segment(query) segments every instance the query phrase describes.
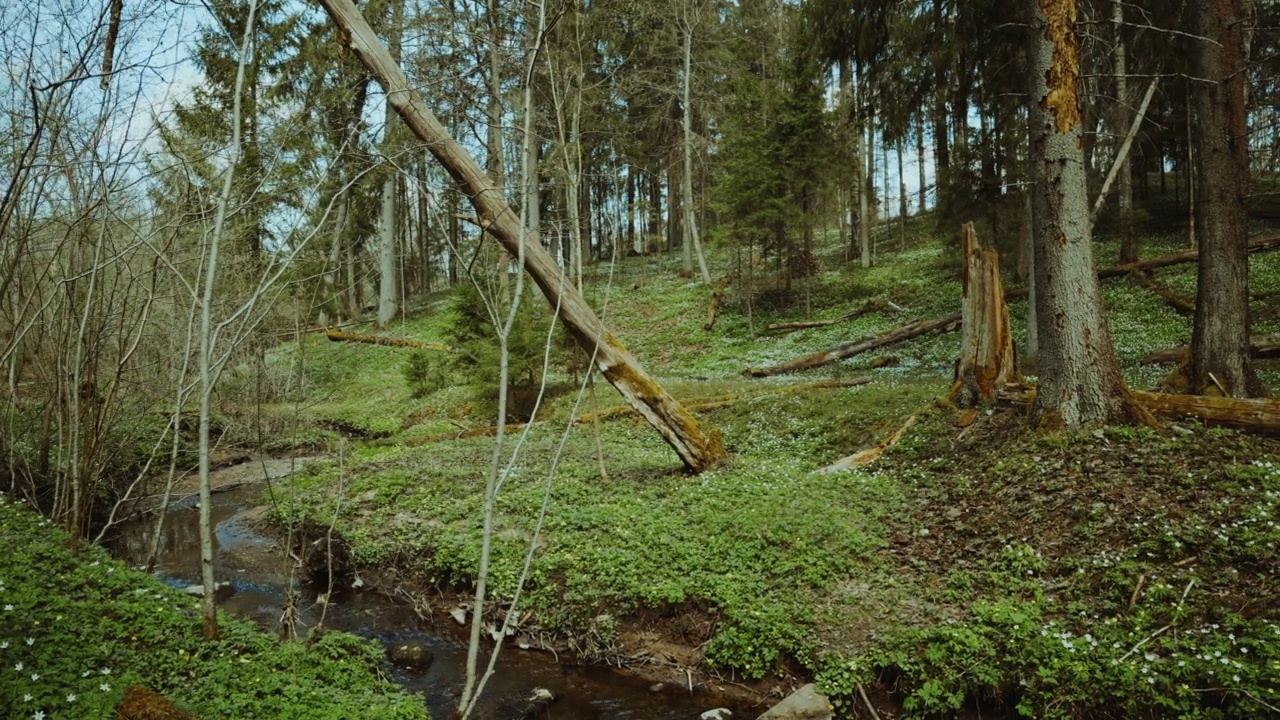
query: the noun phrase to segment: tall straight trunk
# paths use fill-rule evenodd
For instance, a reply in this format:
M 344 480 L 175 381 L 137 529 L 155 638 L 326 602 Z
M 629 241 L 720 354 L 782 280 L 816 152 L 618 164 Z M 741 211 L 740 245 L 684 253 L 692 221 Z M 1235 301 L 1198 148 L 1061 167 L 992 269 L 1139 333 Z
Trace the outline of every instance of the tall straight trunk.
M 1196 190 L 1197 180 L 1195 176 L 1196 144 L 1193 130 L 1192 91 L 1190 78 L 1185 81 L 1186 161 L 1184 166 L 1186 197 L 1186 205 L 1188 213 L 1188 248 L 1197 250 L 1197 225 Z
M 685 23 L 683 45 L 683 79 L 682 118 L 684 177 L 682 185 L 683 195 L 683 213 L 684 241 L 687 246 L 691 246 L 693 252 L 696 257 L 704 284 L 710 286 L 712 282 L 702 249 L 696 220 L 693 190 L 693 160 L 694 144 L 692 126 L 691 67 L 693 23 L 689 16 L 689 8 L 685 5 Z
M 905 246 L 906 236 L 906 222 L 908 211 L 908 202 L 904 171 L 904 160 L 903 139 L 899 137 L 896 144 L 897 170 L 898 174 L 899 222 L 899 250 Z
M 503 34 L 500 0 L 487 0 L 486 11 L 488 27 L 487 48 L 488 69 L 487 82 L 486 170 L 492 179 L 493 190 L 502 202 L 506 202 L 506 185 L 504 151 L 504 140 L 502 126 L 504 111 L 502 97 L 502 66 L 501 53 Z M 496 265 L 499 291 L 499 296 L 505 300 L 507 295 L 509 259 L 504 249 L 499 249 Z
M 874 111 L 868 111 L 866 121 L 865 155 L 859 162 L 865 162 L 865 171 L 860 189 L 860 265 L 865 268 L 870 267 L 873 262 L 873 251 L 871 237 L 871 231 L 875 221 L 875 212 L 873 203 L 875 174 Z
M 643 255 L 648 251 L 643 239 L 643 233 L 637 232 L 637 223 L 636 200 L 637 194 L 635 170 L 634 166 L 627 166 L 626 200 L 627 226 L 627 234 L 634 254 Z
M 216 614 L 213 533 L 211 517 L 210 457 L 211 406 L 213 391 L 212 362 L 213 349 L 212 302 L 218 267 L 220 245 L 230 202 L 237 163 L 240 159 L 241 95 L 244 87 L 246 62 L 249 56 L 257 6 L 256 0 L 251 0 L 238 65 L 233 97 L 232 138 L 229 156 L 205 262 L 205 274 L 201 307 L 198 369 L 199 375 L 198 468 L 200 507 L 199 515 L 201 556 L 203 634 L 206 639 L 216 639 L 219 633 Z
M 1249 191 L 1246 121 L 1246 72 L 1248 64 L 1244 26 L 1248 18 L 1246 0 L 1207 0 L 1196 5 L 1197 35 L 1195 57 L 1196 77 L 1208 80 L 1195 83 L 1194 97 L 1198 186 L 1196 228 L 1201 250 L 1198 277 L 1198 291 L 1192 338 L 1191 388 L 1195 393 L 1222 392 L 1235 397 L 1259 397 L 1266 393 L 1251 363 L 1249 351 L 1248 228 L 1245 200 Z
M 1117 140 L 1128 132 L 1131 122 L 1129 108 L 1129 96 L 1127 78 L 1127 49 L 1123 35 L 1124 13 L 1124 0 L 1113 0 L 1113 20 L 1115 27 L 1114 59 L 1117 108 L 1113 134 Z M 1131 162 L 1127 154 L 1121 161 L 1117 177 L 1117 191 L 1121 242 L 1119 262 L 1123 264 L 1138 261 L 1139 245 L 1132 227 L 1132 179 Z
M 324 7 L 352 51 L 382 83 L 399 115 L 459 186 L 475 208 L 477 216 L 488 220 L 487 229 L 506 250 L 522 256 L 524 268 L 541 290 L 572 337 L 595 361 L 597 369 L 661 435 L 691 471 L 700 472 L 722 464 L 727 457 L 719 431 L 703 431 L 694 417 L 641 367 L 627 349 L 611 335 L 579 291 L 567 279 L 534 235 L 521 243 L 522 230 L 519 218 L 500 197 L 489 177 L 458 142 L 451 138 L 385 50 L 351 0 L 321 0 Z
M 1035 281 L 1040 357 L 1039 387 L 1034 413 L 1041 426 L 1071 426 L 1124 419 L 1127 411 L 1127 394 L 1103 314 L 1097 277 L 1093 268 L 1082 144 L 1076 0 L 1026 0 L 1030 25 L 1028 53 L 1030 85 L 1029 102 Z
M 847 261 L 852 259 L 856 251 L 852 222 L 854 188 L 859 187 L 858 179 L 860 175 L 859 164 L 856 160 L 853 164 L 853 182 L 841 182 L 838 186 L 841 242 L 848 241 L 846 256 Z M 851 117 L 853 110 L 853 80 L 851 62 L 847 56 L 839 60 L 839 96 L 838 105 L 844 118 Z M 852 157 L 860 157 L 855 139 L 855 146 Z
M 948 65 L 934 58 L 934 92 L 932 112 L 935 176 L 935 206 L 939 211 L 937 220 L 941 221 L 950 211 L 950 165 L 951 157 L 946 102 L 946 89 L 949 84 Z M 942 0 L 933 0 L 933 26 L 940 37 L 946 37 L 946 20 Z
M 925 120 L 922 112 L 916 125 L 916 151 L 919 189 L 918 206 L 918 213 L 923 214 L 927 209 L 927 188 L 925 132 Z
M 385 327 L 398 315 L 397 268 L 397 227 L 396 223 L 397 203 L 397 175 L 393 165 L 383 183 L 381 213 L 379 229 L 380 236 L 379 255 L 379 299 L 377 321 L 379 327 Z M 392 58 L 398 64 L 401 59 L 401 32 L 403 24 L 403 0 L 393 0 L 392 7 L 389 44 Z M 385 108 L 384 155 L 390 156 L 394 150 L 392 129 L 395 121 L 394 111 L 389 102 Z

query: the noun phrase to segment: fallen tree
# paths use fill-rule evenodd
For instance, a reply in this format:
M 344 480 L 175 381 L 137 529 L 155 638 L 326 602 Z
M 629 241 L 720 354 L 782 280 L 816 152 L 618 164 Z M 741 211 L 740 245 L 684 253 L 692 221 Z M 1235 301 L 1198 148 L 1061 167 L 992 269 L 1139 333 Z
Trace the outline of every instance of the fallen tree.
M 811 390 L 851 388 L 873 382 L 871 377 L 862 377 L 847 379 L 834 379 L 817 382 L 791 385 L 773 391 L 742 394 L 729 394 L 717 396 L 690 399 L 683 401 L 691 411 L 702 412 L 726 407 L 736 402 L 763 397 L 789 395 Z M 630 414 L 635 411 L 628 406 L 619 406 L 583 415 L 575 418 L 575 423 L 591 422 Z
M 394 58 L 378 38 L 352 0 L 320 0 L 336 29 L 341 44 L 352 52 L 385 90 L 388 103 L 452 178 L 475 209 L 479 223 L 512 257 L 517 259 L 542 292 L 571 336 L 595 363 L 600 372 L 659 433 L 691 471 L 699 472 L 718 466 L 728 458 L 721 435 L 716 429 L 704 432 L 690 412 L 679 404 L 638 362 L 606 328 L 575 285 L 567 279 L 551 254 L 542 245 L 537 233 L 523 230 L 521 219 L 472 156 L 448 132 L 424 102 Z
M 1158 393 L 1143 391 L 1130 391 L 1131 398 L 1157 418 L 1170 419 L 1195 419 L 1212 426 L 1230 427 L 1266 435 L 1280 435 L 1280 400 Z M 1022 385 L 1008 385 L 998 393 L 999 400 L 1003 403 L 1029 407 L 1035 398 L 1035 388 Z
M 769 324 L 766 329 L 770 331 L 779 331 L 784 330 L 788 331 L 829 326 L 854 319 L 873 312 L 880 312 L 888 310 L 901 313 L 905 309 L 891 301 L 875 300 L 868 300 L 862 307 L 833 319 L 809 321 L 803 321 Z
M 1141 272 L 1184 263 L 1196 262 L 1199 258 L 1199 252 L 1195 250 L 1181 252 L 1141 261 L 1119 265 L 1100 270 L 1097 275 L 1102 279 L 1120 276 L 1135 272 Z M 1248 245 L 1249 252 L 1256 252 L 1268 250 L 1280 247 L 1280 236 L 1272 236 L 1251 240 Z
M 828 474 L 856 467 L 864 466 L 877 459 L 889 448 L 899 442 L 916 420 L 916 416 L 912 414 L 901 427 L 889 436 L 874 446 L 844 458 L 832 464 L 815 471 L 813 474 Z
M 333 342 L 350 342 L 395 347 L 437 350 L 451 353 L 453 349 L 445 345 L 420 341 L 409 338 L 391 337 L 357 333 L 348 333 L 333 328 L 325 329 L 326 337 Z
M 775 365 L 757 368 L 748 368 L 743 373 L 750 377 L 766 377 L 819 367 L 835 361 L 845 359 L 881 347 L 890 345 L 935 331 L 952 331 L 959 328 L 961 321 L 961 314 L 957 313 L 943 317 L 918 321 L 875 335 L 835 346 L 827 350 Z
M 1255 359 L 1271 359 L 1280 358 L 1280 335 L 1264 335 L 1252 339 L 1250 343 L 1250 356 Z M 1190 346 L 1181 346 L 1152 352 L 1140 360 L 1140 364 L 1144 365 L 1161 364 L 1174 364 L 1182 362 L 1188 355 L 1190 351 Z

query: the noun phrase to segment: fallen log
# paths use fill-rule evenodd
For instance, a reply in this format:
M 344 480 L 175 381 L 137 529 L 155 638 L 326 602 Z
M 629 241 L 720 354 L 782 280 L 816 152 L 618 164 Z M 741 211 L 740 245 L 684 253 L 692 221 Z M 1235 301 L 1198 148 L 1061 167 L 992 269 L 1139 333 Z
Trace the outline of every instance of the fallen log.
M 747 368 L 743 374 L 752 377 L 768 377 L 817 367 L 853 356 L 873 349 L 890 345 L 931 332 L 940 330 L 951 331 L 959 328 L 962 315 L 958 313 L 938 318 L 917 321 L 901 327 L 854 341 L 838 345 L 827 350 L 775 365 L 758 368 Z
M 1280 358 L 1280 335 L 1264 335 L 1252 339 L 1250 343 L 1250 356 L 1255 359 L 1271 359 Z M 1176 364 L 1182 362 L 1187 356 L 1190 351 L 1190 346 L 1181 346 L 1162 350 L 1154 351 L 1140 360 L 1140 365 L 1165 364 Z
M 879 312 L 889 310 L 896 312 L 905 311 L 902 307 L 890 301 L 876 300 L 869 300 L 860 308 L 833 319 L 809 321 L 803 321 L 769 324 L 765 329 L 772 331 L 787 330 L 787 331 L 829 326 L 857 318 L 872 312 Z
M 1145 271 L 1173 265 L 1198 261 L 1199 253 L 1196 249 L 1155 258 L 1119 265 L 1103 269 L 1098 272 L 1099 279 L 1115 277 L 1135 272 Z M 1280 246 L 1280 236 L 1272 236 L 1251 240 L 1248 244 L 1249 253 L 1273 249 Z
M 1131 398 L 1157 418 L 1170 419 L 1195 419 L 1211 426 L 1229 427 L 1267 435 L 1280 435 L 1280 400 L 1170 394 L 1144 391 L 1130 391 Z M 1001 402 L 1021 406 L 1030 406 L 1035 397 L 1035 387 L 1008 385 L 997 394 Z
M 1193 315 L 1195 311 L 1195 303 L 1180 296 L 1167 286 L 1157 280 L 1147 271 L 1135 271 L 1129 275 L 1136 283 L 1154 293 L 1167 304 L 1182 314 Z
M 856 467 L 861 467 L 879 458 L 885 450 L 899 442 L 916 420 L 916 416 L 912 414 L 901 427 L 885 439 L 870 448 L 866 449 L 842 459 L 832 464 L 815 471 L 813 474 L 828 474 Z
M 704 330 L 709 331 L 713 328 L 717 319 L 718 311 L 721 302 L 726 289 L 731 282 L 735 279 L 735 274 L 731 273 L 716 283 L 712 290 L 712 294 L 709 302 L 707 319 L 704 325 Z
M 379 345 L 384 346 L 435 350 L 447 352 L 452 352 L 452 348 L 445 345 L 420 341 L 408 338 L 403 338 L 344 332 L 333 328 L 325 330 L 328 340 L 335 342 L 350 342 Z
M 1267 435 L 1280 435 L 1280 401 L 1273 399 L 1235 398 L 1215 396 L 1178 395 L 1139 391 L 1131 391 L 1132 397 L 1155 416 L 1169 419 L 1194 418 L 1211 425 L 1231 427 Z

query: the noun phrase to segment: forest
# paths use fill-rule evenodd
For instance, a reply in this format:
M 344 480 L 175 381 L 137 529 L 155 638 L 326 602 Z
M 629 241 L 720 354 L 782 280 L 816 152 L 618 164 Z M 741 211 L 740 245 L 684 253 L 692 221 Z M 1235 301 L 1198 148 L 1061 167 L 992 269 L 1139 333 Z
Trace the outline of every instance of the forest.
M 0 716 L 16 718 L 766 718 L 1280 718 L 1280 334 L 1280 3 L 1273 0 L 478 0 L 104 0 L 90 4 L 0 2 L 0 451 Z

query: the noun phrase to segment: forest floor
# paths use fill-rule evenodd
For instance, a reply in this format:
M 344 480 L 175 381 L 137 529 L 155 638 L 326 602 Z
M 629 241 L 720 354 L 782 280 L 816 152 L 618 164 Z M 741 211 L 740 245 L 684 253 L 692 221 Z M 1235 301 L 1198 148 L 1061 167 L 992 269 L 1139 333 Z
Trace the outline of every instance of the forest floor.
M 865 699 L 915 715 L 960 711 L 1045 716 L 1280 715 L 1280 525 L 1280 441 L 1178 421 L 1156 429 L 1111 427 L 1045 434 L 1032 432 L 1021 410 L 996 408 L 968 417 L 942 400 L 958 353 L 958 333 L 936 333 L 798 376 L 746 380 L 741 372 L 924 319 L 959 312 L 960 288 L 955 238 L 936 238 L 919 222 L 899 249 L 895 237 L 882 241 L 876 268 L 853 268 L 834 245 L 822 255 L 820 275 L 782 290 L 771 266 L 751 266 L 728 254 L 712 256 L 715 277 L 737 272 L 713 330 L 703 330 L 710 291 L 700 281 L 677 278 L 678 258 L 631 258 L 596 268 L 587 285 L 610 328 L 677 399 L 720 401 L 699 420 L 722 430 L 732 463 L 693 478 L 647 425 L 625 412 L 574 425 L 568 418 L 613 407 L 621 401 L 607 384 L 580 395 L 573 371 L 556 368 L 535 422 L 508 434 L 507 449 L 518 446 L 498 496 L 491 594 L 509 602 L 531 542 L 538 548 L 522 597 L 521 636 L 572 648 L 584 659 L 698 672 L 708 684 L 775 696 L 811 678 L 849 715 L 862 711 Z M 278 519 L 333 519 L 356 564 L 415 591 L 443 613 L 472 585 L 478 568 L 483 486 L 495 439 L 482 433 L 494 423 L 491 401 L 436 351 L 423 351 L 437 382 L 417 397 L 403 372 L 414 350 L 329 341 L 312 334 L 269 353 L 262 378 L 249 366 L 233 371 L 224 398 L 265 386 L 267 404 L 223 409 L 226 438 L 270 450 L 329 454 L 287 485 Z M 1118 278 L 1102 285 L 1116 350 L 1131 388 L 1153 389 L 1171 368 L 1137 364 L 1146 353 L 1188 342 L 1191 321 L 1136 284 Z M 1280 332 L 1280 252 L 1252 256 L 1254 333 Z M 437 297 L 385 331 L 387 335 L 450 344 L 447 302 Z M 885 438 L 915 416 L 903 440 L 867 469 L 817 475 L 814 471 Z M 767 323 L 838 317 L 876 298 L 906 309 L 791 333 L 768 333 Z M 1195 297 L 1194 264 L 1159 270 L 1158 279 L 1183 297 Z M 1143 258 L 1182 250 L 1184 237 L 1147 237 Z M 1022 341 L 1026 302 L 1010 305 L 1017 343 Z M 1116 243 L 1104 239 L 1095 249 L 1099 266 L 1111 265 Z M 871 382 L 851 387 L 815 387 L 816 382 L 867 377 Z M 1264 383 L 1280 390 L 1280 366 L 1263 363 Z M 756 292 L 749 307 L 744 286 L 749 273 Z

